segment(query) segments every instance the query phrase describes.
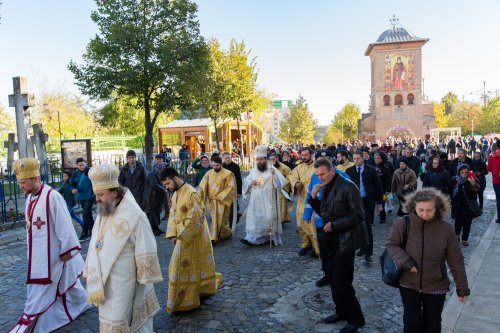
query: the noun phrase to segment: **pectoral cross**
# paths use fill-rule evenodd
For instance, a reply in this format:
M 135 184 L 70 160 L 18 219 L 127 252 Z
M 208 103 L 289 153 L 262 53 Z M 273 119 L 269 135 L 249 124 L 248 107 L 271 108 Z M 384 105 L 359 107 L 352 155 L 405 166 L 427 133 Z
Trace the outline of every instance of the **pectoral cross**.
M 39 216 L 36 221 L 32 224 L 36 225 L 38 230 L 40 230 L 42 226 L 46 224 L 44 221 L 43 222 Z

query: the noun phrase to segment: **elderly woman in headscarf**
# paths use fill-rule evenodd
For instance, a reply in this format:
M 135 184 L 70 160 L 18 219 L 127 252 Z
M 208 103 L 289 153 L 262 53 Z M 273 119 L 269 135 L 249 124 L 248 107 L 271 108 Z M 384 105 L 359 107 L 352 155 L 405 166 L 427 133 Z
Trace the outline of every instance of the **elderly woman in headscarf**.
M 156 164 L 155 164 L 153 169 L 148 175 L 144 192 L 144 208 L 151 225 L 151 227 L 155 236 L 159 236 L 161 232 L 159 228 L 160 222 L 160 217 L 165 196 L 167 195 L 167 191 L 162 183 L 159 178 L 159 171 L 168 166 L 167 162 L 161 162 Z
M 477 194 L 480 189 L 480 186 L 475 177 L 470 174 L 471 168 L 466 164 L 462 164 L 457 169 L 457 175 L 451 179 L 449 190 L 449 194 L 451 198 L 452 209 L 451 216 L 455 221 L 455 232 L 459 242 L 461 237 L 463 247 L 464 246 L 468 246 L 468 240 L 471 228 L 472 219 L 474 218 L 471 213 L 468 200 L 478 200 Z

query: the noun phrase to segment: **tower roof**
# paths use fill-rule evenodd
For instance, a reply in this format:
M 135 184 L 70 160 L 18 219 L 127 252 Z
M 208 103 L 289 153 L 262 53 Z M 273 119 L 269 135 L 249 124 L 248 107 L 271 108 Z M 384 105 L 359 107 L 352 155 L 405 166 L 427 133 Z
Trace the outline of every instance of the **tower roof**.
M 380 35 L 375 43 L 370 43 L 364 55 L 369 55 L 370 51 L 375 45 L 396 43 L 413 42 L 417 41 L 421 41 L 425 43 L 430 39 L 417 37 L 412 33 L 403 27 L 399 26 L 399 21 L 394 15 L 391 20 L 391 28 L 385 31 Z
M 382 33 L 379 37 L 376 42 L 379 43 L 386 43 L 397 42 L 412 41 L 419 38 L 417 37 L 412 33 L 405 29 L 401 27 L 394 27 L 392 28 L 387 30 Z

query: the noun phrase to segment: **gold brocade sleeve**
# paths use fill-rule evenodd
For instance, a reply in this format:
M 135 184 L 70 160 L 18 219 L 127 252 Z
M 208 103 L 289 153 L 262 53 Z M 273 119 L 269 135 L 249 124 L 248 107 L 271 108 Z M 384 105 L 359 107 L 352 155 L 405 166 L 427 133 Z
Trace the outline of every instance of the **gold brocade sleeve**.
M 295 193 L 295 184 L 298 182 L 300 182 L 300 175 L 299 171 L 300 167 L 298 166 L 294 168 L 288 177 L 288 179 L 290 183 L 291 191 L 292 195 L 296 195 L 298 193 Z
M 177 193 L 175 193 L 172 198 L 171 202 L 172 202 L 169 214 L 166 236 L 167 240 L 169 238 L 177 237 L 175 221 L 175 211 L 177 204 Z
M 230 206 L 233 202 L 233 200 L 236 194 L 236 183 L 234 175 L 233 176 L 232 171 L 228 176 L 221 180 L 219 184 L 218 183 L 219 188 L 223 188 L 222 189 L 217 196 L 217 200 L 219 201 L 226 206 Z
M 193 191 L 189 197 L 183 198 L 182 202 L 178 203 L 181 205 L 180 208 L 182 215 L 186 217 L 182 220 L 176 220 L 177 239 L 186 245 L 190 243 L 196 234 L 202 230 L 201 225 L 204 215 L 205 210 L 199 194 Z
M 210 172 L 207 172 L 200 183 L 198 187 L 199 194 L 201 199 L 201 202 L 205 203 L 206 199 L 209 194 L 208 192 L 209 188 L 209 182 L 211 181 L 210 176 Z
M 135 242 L 136 279 L 139 284 L 155 283 L 163 281 L 157 251 L 156 240 L 146 217 L 144 217 L 138 224 L 132 237 Z

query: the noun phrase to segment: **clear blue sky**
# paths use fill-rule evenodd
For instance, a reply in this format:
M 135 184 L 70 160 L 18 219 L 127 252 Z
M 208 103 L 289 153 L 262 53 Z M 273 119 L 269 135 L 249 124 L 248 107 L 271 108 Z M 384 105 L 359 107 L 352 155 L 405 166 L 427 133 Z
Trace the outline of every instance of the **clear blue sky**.
M 346 102 L 355 102 L 366 112 L 370 90 L 370 60 L 364 54 L 368 44 L 375 41 L 382 32 L 390 27 L 389 20 L 394 13 L 400 20 L 400 25 L 418 36 L 431 39 L 423 48 L 423 72 L 426 96 L 437 101 L 448 91 L 453 91 L 462 99 L 480 101 L 479 92 L 486 80 L 486 90 L 500 92 L 500 67 L 498 63 L 500 48 L 498 37 L 500 33 L 500 1 L 493 0 L 469 1 L 422 1 L 324 0 L 311 1 L 295 0 L 198 0 L 201 31 L 205 37 L 217 37 L 225 48 L 231 39 L 244 40 L 257 60 L 259 71 L 259 85 L 281 99 L 296 99 L 300 93 L 307 99 L 311 110 L 321 124 L 327 124 Z M 48 91 L 61 90 L 76 92 L 72 75 L 66 68 L 71 58 L 79 62 L 87 44 L 97 30 L 89 16 L 95 2 L 88 0 L 2 0 L 0 32 L 0 103 L 8 107 L 7 95 L 12 92 L 12 76 L 27 76 L 30 90 L 38 94 Z

